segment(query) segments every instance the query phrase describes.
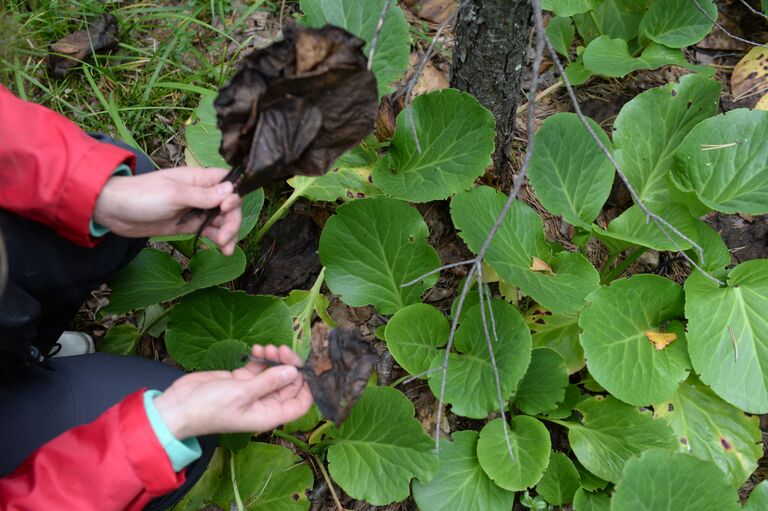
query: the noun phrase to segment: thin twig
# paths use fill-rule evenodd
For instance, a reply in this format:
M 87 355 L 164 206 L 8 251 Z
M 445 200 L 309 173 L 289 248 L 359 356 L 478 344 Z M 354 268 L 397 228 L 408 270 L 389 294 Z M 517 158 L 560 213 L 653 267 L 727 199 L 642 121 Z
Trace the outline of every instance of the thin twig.
M 756 9 L 750 5 L 747 1 L 748 0 L 740 0 L 740 2 L 749 9 L 752 13 L 762 17 L 766 19 L 768 19 L 768 15 L 767 15 L 761 11 Z
M 476 263 L 476 257 L 470 260 L 466 260 L 454 263 L 447 264 L 423 274 L 415 279 L 408 282 L 399 286 L 402 288 L 409 287 L 436 273 L 438 273 L 444 270 Z
M 366 69 L 371 70 L 374 57 L 378 48 L 381 32 L 387 15 L 395 0 L 385 0 L 375 31 L 370 43 L 370 51 Z
M 515 462 L 515 457 L 512 448 L 509 436 L 509 429 L 504 408 L 505 402 L 501 388 L 501 382 L 500 375 L 496 361 L 486 316 L 485 303 L 484 298 L 487 298 L 489 313 L 493 315 L 491 296 L 484 297 L 485 291 L 482 264 L 478 265 L 478 293 L 479 297 L 481 318 L 487 347 L 494 376 L 499 408 L 503 426 L 504 437 L 510 459 Z
M 671 233 L 691 245 L 697 252 L 702 265 L 705 261 L 703 248 L 663 218 L 649 210 L 643 202 L 609 149 L 605 145 L 588 122 L 581 109 L 572 86 L 566 74 L 560 58 L 549 40 L 545 34 L 544 39 L 550 55 L 561 77 L 578 118 L 591 137 L 612 165 L 632 197 L 633 201 L 645 215 L 647 220 L 653 221 L 662 233 L 670 242 L 687 262 L 706 277 L 720 286 L 725 284 L 705 270 L 685 252 L 677 240 L 672 237 Z M 543 26 L 540 12 L 534 12 L 537 25 L 537 30 Z
M 493 239 L 516 199 L 525 180 L 534 148 L 535 109 L 541 62 L 543 56 L 545 36 L 542 24 L 537 24 L 536 33 L 536 45 L 529 93 L 528 128 L 528 145 L 526 155 L 520 171 L 514 180 L 509 196 L 474 260 L 458 299 L 456 312 L 452 321 L 449 338 L 441 366 L 441 382 L 438 400 L 437 421 L 435 436 L 436 451 L 439 452 L 440 431 L 439 426 L 441 422 L 445 396 L 449 355 L 454 342 L 459 319 L 473 279 L 477 273 L 482 271 L 481 265 Z M 541 17 L 540 0 L 532 0 L 535 12 Z
M 724 33 L 731 38 L 749 45 L 763 47 L 768 49 L 768 45 L 749 40 L 736 35 L 729 31 L 721 24 L 717 20 L 712 18 L 701 5 L 697 0 L 692 0 L 695 5 L 700 12 L 711 22 L 716 26 Z

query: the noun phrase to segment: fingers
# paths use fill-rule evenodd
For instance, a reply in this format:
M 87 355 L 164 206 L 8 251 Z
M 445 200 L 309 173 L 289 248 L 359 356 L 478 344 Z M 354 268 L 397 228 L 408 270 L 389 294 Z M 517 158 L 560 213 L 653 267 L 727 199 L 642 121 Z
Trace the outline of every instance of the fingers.
M 192 208 L 209 209 L 218 207 L 226 197 L 233 193 L 233 183 L 227 182 L 206 186 L 201 186 L 180 182 L 176 182 L 172 194 L 172 199 L 176 205 L 182 208 Z
M 293 366 L 282 365 L 269 368 L 258 374 L 248 381 L 244 382 L 248 396 L 252 400 L 256 400 L 273 393 L 287 386 L 295 381 L 299 375 L 297 368 Z
M 301 359 L 293 350 L 291 350 L 288 346 L 284 345 L 277 349 L 277 354 L 279 361 L 289 365 L 298 366 L 304 365 Z
M 187 166 L 162 170 L 163 174 L 176 181 L 199 187 L 211 187 L 221 182 L 224 177 L 230 172 L 226 169 L 218 168 L 185 167 Z
M 214 241 L 221 249 L 225 255 L 233 255 L 237 241 L 237 237 L 242 219 L 242 212 L 239 206 L 240 200 L 239 196 L 234 195 L 229 197 L 222 203 L 227 202 L 236 204 L 234 208 L 225 213 L 217 215 L 208 227 L 203 231 L 204 235 Z

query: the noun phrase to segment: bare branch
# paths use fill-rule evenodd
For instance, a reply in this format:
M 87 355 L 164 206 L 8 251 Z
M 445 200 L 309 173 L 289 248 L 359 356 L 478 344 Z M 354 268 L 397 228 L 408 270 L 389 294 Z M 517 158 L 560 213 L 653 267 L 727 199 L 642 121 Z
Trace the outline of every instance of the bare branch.
M 483 275 L 482 264 L 478 264 L 478 290 L 482 323 L 490 361 L 494 375 L 497 395 L 502 422 L 505 441 L 510 459 L 515 462 L 515 457 L 512 448 L 509 436 L 509 428 L 504 410 L 505 405 L 505 401 L 502 393 L 500 377 L 493 349 L 493 344 L 489 330 L 485 307 L 484 298 L 487 298 L 488 308 L 491 315 L 493 315 L 492 308 L 491 296 L 484 297 L 485 293 L 485 288 Z
M 761 11 L 756 9 L 750 5 L 747 1 L 748 0 L 740 0 L 741 3 L 750 11 L 754 14 L 762 17 L 766 19 L 768 19 L 768 15 L 767 15 Z
M 436 273 L 438 273 L 444 270 L 475 263 L 477 259 L 475 258 L 470 260 L 466 260 L 454 263 L 447 264 L 423 274 L 416 278 L 404 284 L 400 285 L 400 288 L 403 288 L 411 286 Z
M 395 0 L 386 0 L 384 4 L 373 36 L 370 43 L 370 47 L 369 56 L 366 69 L 371 70 L 374 57 L 377 51 L 381 33 L 385 19 Z
M 716 26 L 724 33 L 731 38 L 749 45 L 753 46 L 757 46 L 761 47 L 768 48 L 768 45 L 756 42 L 737 36 L 729 31 L 721 24 L 717 20 L 712 18 L 701 5 L 697 0 L 692 0 L 699 11 L 711 22 Z

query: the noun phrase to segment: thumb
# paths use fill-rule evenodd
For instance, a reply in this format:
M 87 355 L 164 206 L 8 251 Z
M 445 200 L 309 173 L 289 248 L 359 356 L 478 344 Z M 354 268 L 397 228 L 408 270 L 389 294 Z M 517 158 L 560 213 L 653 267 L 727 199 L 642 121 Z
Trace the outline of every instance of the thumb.
M 176 201 L 180 206 L 204 209 L 214 208 L 220 205 L 223 199 L 233 193 L 233 184 L 230 182 L 225 182 L 206 187 L 181 183 L 177 185 L 176 192 Z
M 257 375 L 248 382 L 248 394 L 250 398 L 254 400 L 259 399 L 276 391 L 279 390 L 295 381 L 298 375 L 298 371 L 295 366 L 287 365 L 283 365 L 269 368 Z

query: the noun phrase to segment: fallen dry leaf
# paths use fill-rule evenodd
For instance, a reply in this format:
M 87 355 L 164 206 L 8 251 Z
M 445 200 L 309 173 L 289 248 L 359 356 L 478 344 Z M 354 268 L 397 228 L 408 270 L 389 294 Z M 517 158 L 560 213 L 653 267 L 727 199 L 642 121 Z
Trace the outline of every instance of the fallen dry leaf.
M 722 30 L 720 26 L 724 27 L 729 33 L 743 38 L 744 34 L 740 26 L 720 11 L 718 14 L 718 23 L 708 35 L 703 40 L 695 45 L 700 48 L 727 51 L 741 51 L 746 50 L 749 46 L 745 43 L 733 37 Z
M 734 101 L 738 101 L 749 96 L 755 95 L 768 90 L 768 49 L 761 47 L 755 47 L 744 56 L 734 68 L 731 79 L 731 91 Z
M 532 259 L 532 264 L 529 269 L 533 271 L 543 273 L 549 275 L 555 275 L 550 265 L 541 259 L 534 256 Z
M 354 404 L 363 392 L 379 357 L 371 343 L 364 341 L 356 329 L 335 329 L 329 332 L 325 325 L 313 327 L 312 338 L 312 350 L 304 367 L 310 369 L 302 371 L 307 381 L 316 404 L 325 418 L 332 421 L 338 426 L 345 420 Z
M 85 30 L 75 32 L 50 45 L 49 49 L 48 64 L 55 78 L 62 78 L 68 73 L 70 69 L 79 65 L 81 61 L 100 51 L 112 51 L 118 46 L 118 27 L 116 17 L 111 14 L 103 14 Z
M 406 0 L 406 4 L 412 12 L 421 18 L 436 23 L 441 23 L 450 17 L 458 7 L 457 0 Z
M 413 95 L 419 95 L 450 87 L 449 79 L 447 73 L 440 70 L 431 62 L 427 62 L 413 89 Z M 409 60 L 410 69 L 405 80 L 410 80 L 419 64 L 422 57 L 416 53 L 411 53 Z
M 660 351 L 666 348 L 666 347 L 677 339 L 677 334 L 672 332 L 668 333 L 662 332 L 658 332 L 651 330 L 647 330 L 649 331 L 645 331 L 645 335 L 658 352 Z
M 268 184 L 297 175 L 323 175 L 341 154 L 358 143 L 373 130 L 377 112 L 377 93 L 375 76 L 366 68 L 367 60 L 363 52 L 364 41 L 338 27 L 327 26 L 317 29 L 294 24 L 284 28 L 284 39 L 245 57 L 241 67 L 228 84 L 221 89 L 215 103 L 218 125 L 222 132 L 221 154 L 233 168 L 227 179 L 236 183 L 236 189 L 242 195 Z

